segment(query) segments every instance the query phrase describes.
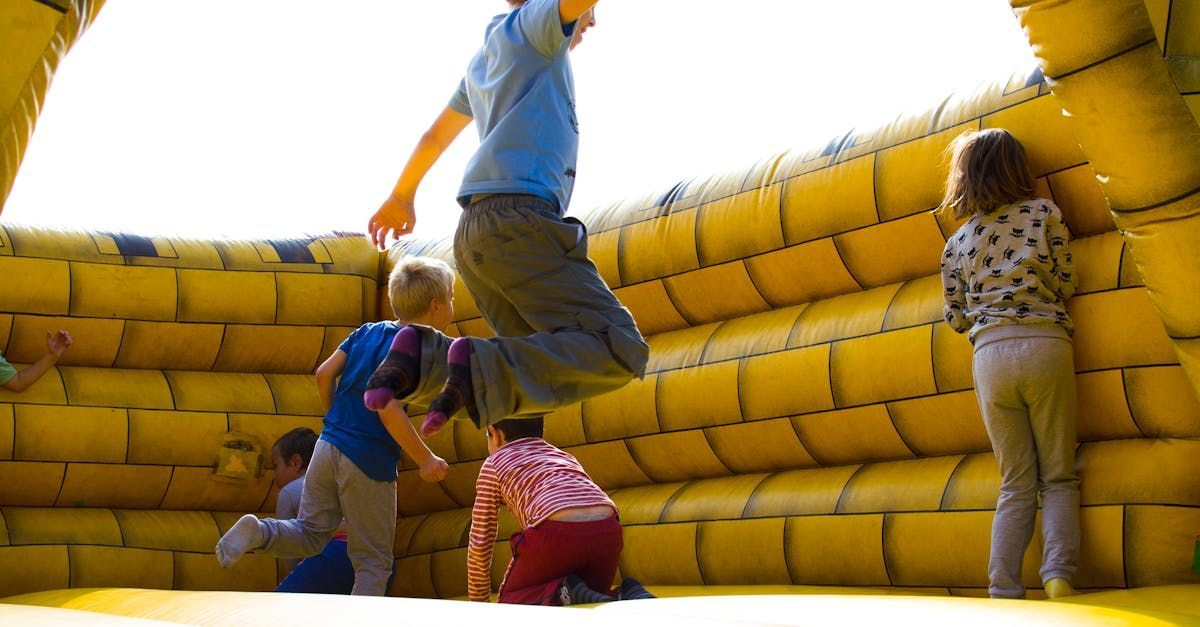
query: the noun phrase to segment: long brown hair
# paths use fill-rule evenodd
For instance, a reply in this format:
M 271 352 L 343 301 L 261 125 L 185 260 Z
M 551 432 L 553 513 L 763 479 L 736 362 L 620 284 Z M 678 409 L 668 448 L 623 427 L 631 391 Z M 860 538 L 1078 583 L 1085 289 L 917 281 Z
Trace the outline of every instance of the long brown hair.
M 951 153 L 949 174 L 946 182 L 944 195 L 939 211 L 952 211 L 957 220 L 976 213 L 985 214 L 1003 205 L 1034 197 L 1034 180 L 1029 170 L 1026 153 L 1022 144 L 1004 129 L 995 128 L 968 132 L 956 137 L 947 149 Z

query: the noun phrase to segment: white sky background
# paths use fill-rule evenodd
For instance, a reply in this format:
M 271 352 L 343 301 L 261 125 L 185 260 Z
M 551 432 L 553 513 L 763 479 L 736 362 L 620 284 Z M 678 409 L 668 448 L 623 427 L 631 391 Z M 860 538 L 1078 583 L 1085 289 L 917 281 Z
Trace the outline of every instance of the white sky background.
M 264 237 L 365 229 L 367 220 L 387 194 L 418 139 L 447 101 L 478 45 L 489 17 L 506 9 L 503 0 L 361 0 L 270 2 L 259 0 L 108 0 L 97 21 L 60 67 L 3 215 L 3 221 L 201 237 Z M 1032 66 L 1032 55 L 1006 0 L 604 0 L 597 5 L 597 25 L 573 53 L 581 143 L 573 214 L 632 195 L 669 189 L 678 179 L 743 168 L 786 148 L 811 149 L 851 129 L 877 127 L 903 112 L 930 110 L 948 95 Z M 438 236 L 451 233 L 459 212 L 454 199 L 464 166 L 479 142 L 471 125 L 431 171 L 417 195 L 417 235 Z

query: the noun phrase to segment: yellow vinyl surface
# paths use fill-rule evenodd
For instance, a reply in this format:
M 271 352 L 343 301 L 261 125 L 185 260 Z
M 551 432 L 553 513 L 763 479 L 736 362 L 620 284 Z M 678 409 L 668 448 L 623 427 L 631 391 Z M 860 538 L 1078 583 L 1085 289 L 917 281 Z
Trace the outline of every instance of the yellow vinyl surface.
M 874 129 L 829 129 L 833 142 L 772 155 L 747 169 L 694 178 L 576 214 L 589 226 L 589 251 L 602 276 L 634 315 L 652 350 L 646 376 L 617 391 L 557 410 L 546 419 L 547 439 L 574 454 L 621 508 L 625 546 L 619 569 L 667 596 L 713 596 L 616 605 L 570 615 L 572 620 L 769 623 L 799 615 L 821 622 L 1101 624 L 1196 624 L 1200 591 L 1191 556 L 1200 527 L 1200 108 L 1200 11 L 1192 2 L 1011 0 L 1040 64 Z M 282 576 L 275 560 L 254 554 L 222 570 L 211 553 L 216 540 L 243 514 L 274 510 L 270 444 L 294 426 L 321 427 L 322 411 L 312 372 L 361 323 L 390 317 L 385 276 L 401 257 L 420 254 L 453 261 L 449 238 L 406 238 L 382 255 L 362 236 L 330 235 L 278 240 L 203 240 L 0 224 L 0 352 L 20 367 L 42 356 L 46 331 L 68 328 L 76 343 L 57 366 L 22 395 L 0 390 L 0 596 L 24 605 L 0 605 L 0 621 L 73 624 L 102 611 L 117 625 L 142 619 L 215 624 L 436 613 L 454 620 L 484 620 L 483 608 L 448 602 L 259 595 Z M 1028 149 L 1038 193 L 1058 203 L 1069 228 L 1081 287 L 1067 306 L 1074 321 L 1083 540 L 1075 586 L 1088 594 L 1063 604 L 996 603 L 947 597 L 985 597 L 990 526 L 1000 479 L 975 398 L 969 342 L 942 323 L 939 254 L 958 224 L 932 210 L 940 201 L 947 143 L 966 129 L 1008 128 Z M 393 596 L 455 598 L 465 594 L 465 546 L 476 475 L 487 453 L 485 439 L 469 423 L 458 421 L 428 442 L 451 466 L 445 482 L 425 484 L 408 458 L 399 469 Z M 103 6 L 96 0 L 10 0 L 0 4 L 0 199 L 7 195 L 57 63 Z M 492 334 L 460 280 L 452 335 Z M 516 522 L 504 511 L 492 580 L 500 581 Z M 1037 535 L 1025 555 L 1024 583 L 1039 597 Z M 515 619 L 547 623 L 566 615 L 523 608 L 491 608 Z M 229 474 L 217 462 L 232 449 L 246 452 L 247 473 Z
M 617 623 L 677 625 L 882 624 L 915 625 L 940 624 L 1063 626 L 1200 626 L 1195 587 L 1177 586 L 1131 591 L 1118 598 L 1106 593 L 1079 596 L 1070 603 L 1038 603 L 914 595 L 911 591 L 797 586 L 711 586 L 697 588 L 652 587 L 659 599 L 605 604 L 586 609 L 534 607 L 416 599 L 364 598 L 316 595 L 165 591 L 124 589 L 85 589 L 41 593 L 8 599 L 8 604 L 0 604 L 0 620 L 40 620 L 50 624 L 98 624 L 102 625 L 175 624 L 232 625 L 280 623 L 349 623 L 385 620 L 434 620 L 448 624 L 490 623 L 544 625 L 609 625 Z

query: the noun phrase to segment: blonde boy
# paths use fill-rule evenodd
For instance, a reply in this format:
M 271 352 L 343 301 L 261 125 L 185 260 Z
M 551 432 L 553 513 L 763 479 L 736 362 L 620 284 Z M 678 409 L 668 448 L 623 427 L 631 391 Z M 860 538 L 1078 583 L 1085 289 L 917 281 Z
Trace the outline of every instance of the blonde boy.
M 321 552 L 344 516 L 349 534 L 348 552 L 356 573 L 352 594 L 383 596 L 392 569 L 396 498 L 396 469 L 402 450 L 420 465 L 420 475 L 425 481 L 438 482 L 445 476 L 447 464 L 427 448 L 398 404 L 381 415 L 363 405 L 363 396 L 369 376 L 386 355 L 393 338 L 405 325 L 420 324 L 443 330 L 453 318 L 453 271 L 442 260 L 413 256 L 400 261 L 389 277 L 389 295 L 397 321 L 369 322 L 356 329 L 316 371 L 318 392 L 327 410 L 322 431 L 310 461 L 298 516 L 291 520 L 261 519 L 246 514 L 219 541 L 215 551 L 222 566 L 229 567 L 248 551 L 258 551 L 279 557 L 307 557 Z

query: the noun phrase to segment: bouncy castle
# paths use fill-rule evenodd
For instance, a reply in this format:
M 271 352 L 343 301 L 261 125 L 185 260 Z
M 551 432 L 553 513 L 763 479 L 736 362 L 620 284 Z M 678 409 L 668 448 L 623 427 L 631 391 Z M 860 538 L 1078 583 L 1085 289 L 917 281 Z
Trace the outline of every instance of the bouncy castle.
M 466 546 L 475 479 L 488 448 L 473 424 L 457 421 L 428 442 L 452 467 L 443 483 L 424 483 L 409 459 L 400 471 L 391 598 L 270 594 L 283 572 L 275 559 L 254 554 L 223 570 L 212 553 L 217 540 L 242 514 L 274 511 L 270 445 L 297 425 L 320 430 L 323 411 L 311 373 L 362 322 L 392 318 L 385 287 L 389 270 L 405 255 L 428 255 L 453 263 L 449 239 L 406 238 L 383 254 L 358 233 L 271 240 L 208 240 L 0 225 L 0 350 L 17 365 L 38 359 L 47 329 L 68 328 L 77 343 L 57 366 L 22 395 L 0 390 L 0 620 L 17 624 L 254 624 L 269 621 L 403 619 L 425 615 L 456 623 L 495 620 L 707 624 L 904 623 L 1200 625 L 1200 575 L 1193 564 L 1200 518 L 1200 4 L 1177 0 L 1010 0 L 1040 65 L 873 129 L 829 129 L 833 141 L 772 155 L 743 170 L 668 182 L 655 194 L 582 210 L 591 258 L 652 346 L 646 378 L 546 417 L 547 440 L 575 455 L 621 510 L 625 547 L 619 571 L 642 581 L 661 598 L 582 609 L 489 606 L 449 601 L 466 593 Z M 1082 542 L 1076 596 L 1054 601 L 993 601 L 986 598 L 989 531 L 999 489 L 998 468 L 975 400 L 970 343 L 943 323 L 939 255 L 959 223 L 939 212 L 947 146 L 961 132 L 998 127 L 1010 130 L 1027 148 L 1039 195 L 1062 207 L 1081 283 L 1068 308 L 1075 323 Z M 57 64 L 103 8 L 103 0 L 6 0 L 0 7 L 0 37 L 6 54 L 0 80 L 0 200 L 8 195 Z M 452 335 L 492 334 L 460 283 Z M 1023 570 L 1032 599 L 1040 596 L 1040 540 L 1035 535 Z M 498 542 L 493 579 L 499 581 L 510 549 Z M 517 529 L 514 518 L 501 516 L 501 539 Z

